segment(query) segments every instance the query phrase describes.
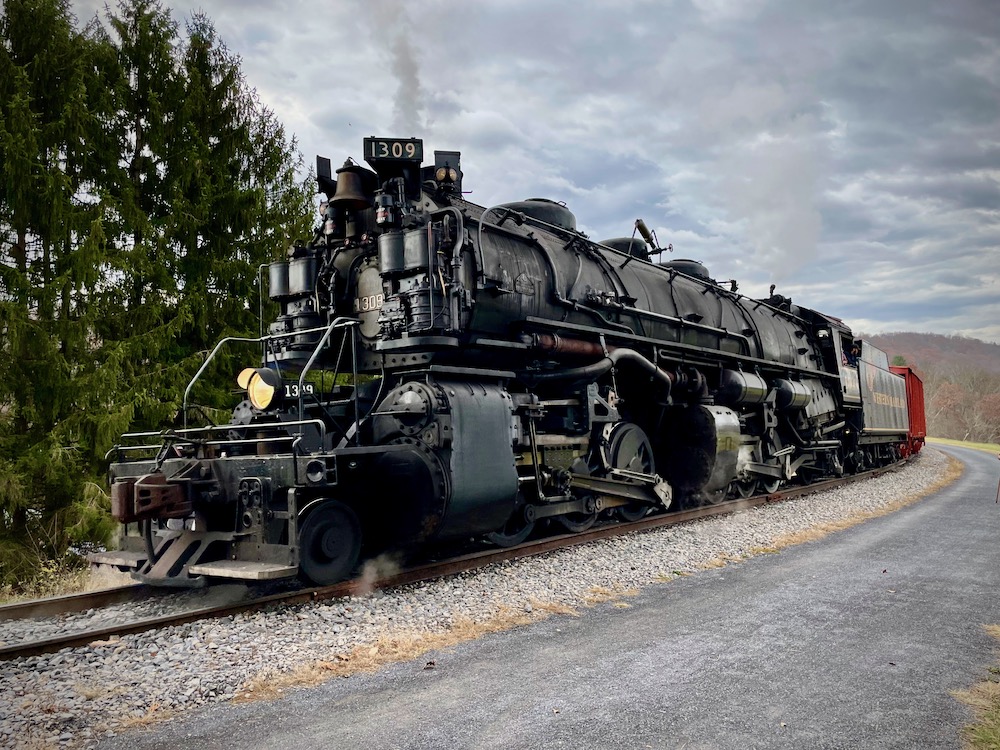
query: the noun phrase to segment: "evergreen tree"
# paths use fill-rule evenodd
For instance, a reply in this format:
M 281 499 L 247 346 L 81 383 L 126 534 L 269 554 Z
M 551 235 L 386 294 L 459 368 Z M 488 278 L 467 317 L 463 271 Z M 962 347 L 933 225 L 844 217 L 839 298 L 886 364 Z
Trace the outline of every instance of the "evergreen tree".
M 104 455 L 122 431 L 177 421 L 181 394 L 209 348 L 220 335 L 257 332 L 257 266 L 277 258 L 290 240 L 308 230 L 309 194 L 295 179 L 296 147 L 242 77 L 239 60 L 225 49 L 205 16 L 195 15 L 183 35 L 156 0 L 122 0 L 116 11 L 76 32 L 67 0 L 7 0 L 0 21 L 0 584 L 26 579 L 42 557 L 57 557 L 75 542 L 100 539 L 113 525 L 101 510 Z M 232 371 L 206 377 L 199 399 L 219 406 L 232 388 Z
M 118 92 L 118 118 L 124 156 L 110 197 L 123 221 L 115 236 L 117 282 L 104 297 L 101 336 L 105 342 L 117 341 L 118 389 L 136 399 L 120 399 L 115 428 L 125 423 L 154 428 L 177 413 L 183 387 L 216 341 L 225 335 L 257 332 L 258 265 L 273 260 L 292 239 L 308 230 L 309 192 L 294 181 L 298 158 L 294 144 L 244 80 L 237 59 L 225 49 L 207 18 L 199 13 L 188 23 L 184 40 L 167 12 L 151 0 L 124 0 L 109 21 L 114 31 L 123 75 Z M 222 357 L 218 377 L 206 377 L 194 394 L 210 406 L 219 406 L 233 387 L 234 365 Z
M 188 353 L 209 349 L 223 336 L 254 334 L 258 328 L 258 268 L 271 260 L 295 238 L 308 232 L 309 194 L 295 182 L 295 169 L 301 166 L 294 141 L 288 142 L 283 128 L 243 79 L 239 59 L 224 47 L 207 16 L 197 13 L 187 25 L 187 41 L 181 62 L 186 87 L 183 105 L 178 114 L 180 124 L 170 158 L 170 171 L 175 180 L 170 232 L 178 265 L 178 282 L 185 327 L 182 338 Z M 221 357 L 216 390 L 206 381 L 200 397 L 213 403 L 233 388 L 234 377 L 253 353 L 245 349 Z
M 86 451 L 72 431 L 63 429 L 65 421 L 78 410 L 75 380 L 89 355 L 89 323 L 85 289 L 94 281 L 102 250 L 100 210 L 93 198 L 93 175 L 100 172 L 101 113 L 97 91 L 100 87 L 96 70 L 102 46 L 91 33 L 77 33 L 66 0 L 9 0 L 0 19 L 0 162 L 3 174 L 0 184 L 0 403 L 0 580 L 25 576 L 40 556 L 58 556 L 73 539 L 94 533 L 100 525 L 80 478 L 86 475 Z

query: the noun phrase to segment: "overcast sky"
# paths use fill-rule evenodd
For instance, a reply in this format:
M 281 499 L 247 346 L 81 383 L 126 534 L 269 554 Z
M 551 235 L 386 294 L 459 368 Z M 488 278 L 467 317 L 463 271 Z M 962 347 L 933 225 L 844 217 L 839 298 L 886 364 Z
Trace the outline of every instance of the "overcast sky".
M 766 296 L 769 283 L 798 303 L 842 318 L 856 331 L 957 333 L 1000 343 L 1000 5 L 994 0 L 815 2 L 800 0 L 674 0 L 586 2 L 325 0 L 309 2 L 257 0 L 166 0 L 174 19 L 182 23 L 195 10 L 204 10 L 229 48 L 241 56 L 247 80 L 297 139 L 308 164 L 317 154 L 360 161 L 364 136 L 421 137 L 428 155 L 435 149 L 460 150 L 468 198 L 485 205 L 535 196 L 565 201 L 574 212 L 580 229 L 595 239 L 631 235 L 635 218 L 642 217 L 675 256 L 702 260 L 716 279 L 739 279 L 741 293 Z M 82 22 L 97 2 L 81 0 L 74 7 Z

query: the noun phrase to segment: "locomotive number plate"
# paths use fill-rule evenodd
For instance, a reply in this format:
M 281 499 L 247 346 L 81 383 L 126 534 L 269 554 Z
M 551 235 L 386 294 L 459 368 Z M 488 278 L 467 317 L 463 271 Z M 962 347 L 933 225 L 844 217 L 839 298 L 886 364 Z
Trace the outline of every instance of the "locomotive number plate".
M 300 389 L 298 383 L 286 383 L 284 387 L 285 391 L 285 397 L 290 398 L 298 398 L 300 395 Z M 312 395 L 315 391 L 315 386 L 311 383 L 304 383 L 301 390 L 301 395 Z
M 380 294 L 366 295 L 357 297 L 354 301 L 354 313 L 365 312 L 378 310 L 383 306 L 384 300 L 384 294 Z
M 391 139 L 370 137 L 364 139 L 364 152 L 366 161 L 379 160 L 415 161 L 420 164 L 423 160 L 423 145 L 421 139 Z

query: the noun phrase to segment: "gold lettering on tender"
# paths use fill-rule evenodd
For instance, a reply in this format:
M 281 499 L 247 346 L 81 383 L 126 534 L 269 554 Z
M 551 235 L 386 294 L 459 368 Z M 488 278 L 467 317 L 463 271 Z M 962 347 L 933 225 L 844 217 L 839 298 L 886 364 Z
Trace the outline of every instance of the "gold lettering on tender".
M 904 409 L 906 406 L 905 402 L 902 398 L 894 396 L 881 392 L 873 391 L 872 396 L 874 403 L 898 409 Z

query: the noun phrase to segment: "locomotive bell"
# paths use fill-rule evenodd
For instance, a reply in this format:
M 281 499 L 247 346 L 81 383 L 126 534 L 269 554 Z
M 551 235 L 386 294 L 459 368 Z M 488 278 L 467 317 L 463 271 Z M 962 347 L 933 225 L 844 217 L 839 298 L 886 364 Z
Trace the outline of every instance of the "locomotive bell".
M 370 201 L 363 191 L 361 183 L 360 167 L 354 163 L 351 159 L 347 159 L 342 168 L 337 170 L 336 192 L 330 201 L 331 204 L 339 208 L 360 209 L 368 208 Z

